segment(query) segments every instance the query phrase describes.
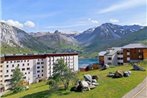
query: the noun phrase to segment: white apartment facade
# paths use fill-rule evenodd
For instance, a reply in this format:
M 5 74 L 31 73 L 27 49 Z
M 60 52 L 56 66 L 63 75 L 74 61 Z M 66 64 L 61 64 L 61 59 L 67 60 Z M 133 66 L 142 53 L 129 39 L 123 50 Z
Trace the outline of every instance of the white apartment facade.
M 45 80 L 52 76 L 53 68 L 53 64 L 59 59 L 63 59 L 64 61 L 71 70 L 75 72 L 76 71 L 78 71 L 78 54 L 76 53 L 71 53 L 69 54 L 46 54 L 28 55 L 13 55 L 5 56 L 1 57 L 0 68 L 0 84 L 4 85 L 5 90 L 11 88 L 11 80 L 14 69 L 18 66 L 21 72 L 23 73 L 24 77 L 23 77 L 29 84 L 43 80 Z
M 104 55 L 104 64 L 113 65 L 122 65 L 123 64 L 123 60 L 122 57 L 123 59 L 122 49 L 118 47 L 115 47 L 108 49 Z

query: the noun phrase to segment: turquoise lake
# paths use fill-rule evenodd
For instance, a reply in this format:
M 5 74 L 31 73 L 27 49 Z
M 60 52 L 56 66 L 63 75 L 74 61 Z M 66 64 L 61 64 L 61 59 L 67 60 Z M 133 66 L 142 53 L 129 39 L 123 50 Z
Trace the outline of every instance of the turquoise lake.
M 82 58 L 84 59 L 79 59 L 79 68 L 84 67 L 90 64 L 97 63 L 98 63 L 98 59 L 96 58 Z

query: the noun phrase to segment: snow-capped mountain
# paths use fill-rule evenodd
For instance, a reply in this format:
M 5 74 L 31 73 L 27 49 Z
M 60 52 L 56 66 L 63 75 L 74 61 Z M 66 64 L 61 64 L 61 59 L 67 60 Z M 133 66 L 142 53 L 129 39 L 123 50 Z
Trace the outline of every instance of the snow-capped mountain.
M 92 28 L 87 30 L 75 37 L 80 43 L 88 45 L 92 42 L 99 39 L 100 40 L 110 40 L 119 39 L 128 34 L 139 30 L 143 27 L 142 26 L 136 25 L 125 26 L 117 25 L 110 23 L 104 23 L 106 24 L 102 24 L 102 25 L 95 28 Z

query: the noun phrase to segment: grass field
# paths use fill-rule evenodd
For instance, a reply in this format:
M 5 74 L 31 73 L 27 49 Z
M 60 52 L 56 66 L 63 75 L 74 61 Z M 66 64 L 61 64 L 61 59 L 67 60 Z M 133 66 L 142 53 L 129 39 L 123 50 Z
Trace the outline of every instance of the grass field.
M 83 79 L 83 75 L 86 74 L 97 75 L 101 78 L 98 81 L 100 85 L 98 86 L 94 89 L 89 91 L 81 92 L 70 92 L 70 90 L 64 91 L 65 90 L 61 90 L 56 92 L 49 91 L 49 87 L 46 83 L 45 81 L 40 83 L 34 84 L 31 85 L 29 90 L 25 91 L 15 94 L 9 92 L 2 97 L 3 98 L 120 98 L 125 94 L 135 87 L 146 77 L 147 71 L 132 71 L 132 73 L 130 77 L 126 77 L 120 78 L 115 79 L 107 77 L 105 76 L 109 73 L 107 72 L 114 72 L 117 70 L 123 70 L 123 71 L 127 70 L 131 70 L 132 68 L 133 67 L 129 65 L 125 65 L 123 66 L 119 66 L 111 68 L 108 69 L 103 71 L 97 70 L 90 71 L 86 72 L 80 72 L 78 73 L 78 77 L 79 79 Z M 146 69 L 147 69 L 147 61 L 143 61 L 145 62 L 141 62 L 140 65 Z

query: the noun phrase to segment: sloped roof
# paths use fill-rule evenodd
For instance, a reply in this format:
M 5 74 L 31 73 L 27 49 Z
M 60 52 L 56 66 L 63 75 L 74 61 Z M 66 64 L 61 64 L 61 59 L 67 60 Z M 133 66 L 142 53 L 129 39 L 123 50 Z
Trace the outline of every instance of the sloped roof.
M 104 56 L 107 52 L 106 51 L 102 51 L 97 54 L 100 56 Z
M 118 50 L 113 50 L 111 51 L 106 54 L 107 56 L 111 56 L 115 54 L 117 51 Z
M 129 44 L 122 47 L 123 48 L 147 48 L 147 46 L 139 43 L 135 43 L 133 44 Z

